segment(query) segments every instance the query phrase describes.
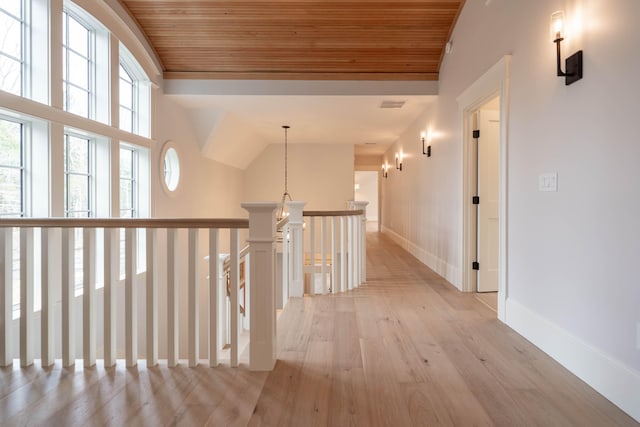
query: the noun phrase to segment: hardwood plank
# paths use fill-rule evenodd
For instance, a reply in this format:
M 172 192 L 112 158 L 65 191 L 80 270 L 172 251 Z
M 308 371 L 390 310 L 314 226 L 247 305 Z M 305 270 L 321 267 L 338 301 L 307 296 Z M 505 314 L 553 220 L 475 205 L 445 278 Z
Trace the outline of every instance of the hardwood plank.
M 369 393 L 367 389 L 364 368 L 355 368 L 337 369 L 335 366 L 332 373 L 332 381 L 330 395 L 329 416 L 327 425 L 334 426 L 354 426 L 361 425 L 365 426 L 374 425 L 371 405 L 369 401 Z
M 280 352 L 279 358 L 273 371 L 270 372 L 248 425 L 251 426 L 267 426 L 292 425 L 292 408 L 300 383 L 301 372 L 305 356 L 305 352 Z
M 333 361 L 332 365 L 335 370 L 349 370 L 363 367 L 362 360 L 362 355 L 360 345 L 360 341 L 355 313 L 343 312 L 335 312 L 335 326 L 333 339 L 334 345 Z
M 385 346 L 382 340 L 362 339 L 361 344 L 362 354 L 367 393 L 372 408 L 372 417 L 378 425 L 392 426 L 397 425 L 411 425 L 411 420 L 401 399 L 396 398 L 401 395 L 396 378 L 395 373 L 390 365 L 390 361 L 387 356 Z
M 333 343 L 322 341 L 309 341 L 308 347 L 300 377 L 300 385 L 292 407 L 292 420 L 296 425 L 313 426 L 328 425 L 331 382 Z

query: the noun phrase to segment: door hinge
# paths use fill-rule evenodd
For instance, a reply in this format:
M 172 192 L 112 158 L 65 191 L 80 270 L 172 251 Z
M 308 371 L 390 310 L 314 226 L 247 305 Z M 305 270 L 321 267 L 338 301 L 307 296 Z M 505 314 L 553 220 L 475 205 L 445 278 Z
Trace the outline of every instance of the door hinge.
M 473 133 L 473 138 L 476 139 L 480 138 L 480 130 L 474 130 Z
M 480 268 L 479 262 L 475 261 L 472 264 L 472 269 L 475 270 L 479 270 Z
M 480 203 L 480 197 L 478 196 L 473 196 L 472 199 L 472 204 L 477 205 L 481 204 Z

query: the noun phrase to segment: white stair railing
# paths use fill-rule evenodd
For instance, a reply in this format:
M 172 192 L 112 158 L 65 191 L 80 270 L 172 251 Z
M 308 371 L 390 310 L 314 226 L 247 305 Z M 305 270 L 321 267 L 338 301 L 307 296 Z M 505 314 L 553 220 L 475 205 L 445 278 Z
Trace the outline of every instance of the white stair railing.
M 282 281 L 277 285 L 282 287 L 278 294 L 301 298 L 305 293 L 311 295 L 344 292 L 358 287 L 366 281 L 366 206 L 369 202 L 350 202 L 350 210 L 338 211 L 303 211 L 305 202 L 294 201 L 287 204 L 289 214 L 288 219 L 282 230 L 283 238 L 282 244 L 283 268 Z M 305 249 L 305 235 L 309 239 L 307 251 Z M 319 283 L 315 282 L 319 274 Z
M 23 367 L 34 362 L 34 342 L 40 341 L 40 354 L 43 367 L 52 365 L 58 353 L 65 367 L 75 364 L 77 355 L 75 347 L 76 328 L 82 328 L 82 357 L 85 366 L 93 366 L 100 352 L 106 367 L 113 366 L 119 353 L 123 353 L 127 367 L 138 363 L 138 335 L 144 335 L 147 366 L 157 365 L 159 336 L 158 319 L 160 312 L 167 320 L 165 333 L 167 365 L 171 367 L 179 364 L 179 293 L 187 292 L 186 330 L 188 344 L 186 354 L 189 366 L 196 366 L 200 360 L 199 342 L 203 339 L 207 342 L 209 367 L 218 365 L 218 324 L 221 320 L 218 308 L 218 289 L 219 266 L 217 262 L 209 262 L 208 300 L 206 304 L 210 314 L 207 324 L 200 324 L 198 311 L 201 304 L 199 262 L 199 229 L 209 230 L 209 258 L 215 260 L 220 257 L 219 229 L 230 229 L 232 307 L 238 307 L 239 265 L 239 230 L 249 228 L 250 271 L 255 283 L 247 297 L 261 303 L 250 305 L 250 348 L 249 367 L 253 370 L 271 370 L 275 363 L 275 313 L 274 288 L 275 203 L 250 203 L 242 205 L 249 213 L 249 219 L 106 219 L 30 218 L 0 219 L 0 366 L 10 366 L 17 354 Z M 18 347 L 11 335 L 16 323 L 13 317 L 13 229 L 20 229 L 20 318 L 18 322 Z M 81 312 L 76 313 L 74 237 L 77 227 L 83 230 L 82 285 Z M 102 316 L 97 319 L 96 272 L 96 230 L 102 230 L 104 245 L 102 252 L 103 278 Z M 144 285 L 137 282 L 138 229 L 146 230 L 146 277 Z M 125 264 L 124 297 L 118 294 L 119 230 L 125 228 Z M 40 337 L 35 337 L 34 316 L 35 261 L 40 263 L 38 280 L 41 288 Z M 187 282 L 180 274 L 178 239 L 180 229 L 188 229 Z M 158 259 L 158 229 L 166 229 L 166 264 Z M 159 307 L 158 283 L 160 274 L 166 277 L 166 307 Z M 124 348 L 118 348 L 116 328 L 118 315 L 124 316 Z M 232 340 L 230 365 L 238 366 L 238 340 Z M 138 329 L 139 310 L 144 310 L 145 331 Z M 237 332 L 239 310 L 232 310 L 231 321 Z M 39 239 L 40 254 L 34 253 L 36 228 L 40 230 Z M 137 303 L 141 285 L 145 286 L 145 301 Z M 103 333 L 101 343 L 96 342 L 101 325 Z M 61 296 L 60 302 L 53 300 L 58 291 Z M 59 322 L 55 321 L 54 311 L 60 313 Z M 60 342 L 53 342 L 56 335 L 60 336 Z M 117 310 L 124 306 L 124 315 Z

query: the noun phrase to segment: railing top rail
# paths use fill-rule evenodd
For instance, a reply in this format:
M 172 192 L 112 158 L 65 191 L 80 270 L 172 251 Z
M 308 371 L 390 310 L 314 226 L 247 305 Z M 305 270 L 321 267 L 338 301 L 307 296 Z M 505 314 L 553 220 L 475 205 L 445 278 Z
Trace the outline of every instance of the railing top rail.
M 249 229 L 249 220 L 242 218 L 126 218 L 2 218 L 0 221 L 0 227 L 32 227 L 55 228 L 173 228 L 177 229 L 182 228 L 186 229 L 191 228 L 205 228 L 214 229 L 218 228 L 245 229 Z
M 349 216 L 356 216 L 361 215 L 365 212 L 362 210 L 344 210 L 340 211 L 303 211 L 303 216 L 310 217 L 322 217 L 322 216 L 326 217 Z
M 278 221 L 276 225 L 276 228 L 279 232 L 289 221 L 289 217 L 287 216 Z

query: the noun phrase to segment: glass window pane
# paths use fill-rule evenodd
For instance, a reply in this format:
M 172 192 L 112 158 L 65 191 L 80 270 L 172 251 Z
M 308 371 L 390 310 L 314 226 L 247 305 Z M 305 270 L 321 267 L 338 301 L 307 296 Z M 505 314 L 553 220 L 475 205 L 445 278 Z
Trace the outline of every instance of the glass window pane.
M 89 62 L 87 59 L 72 52 L 69 52 L 69 70 L 68 81 L 79 87 L 89 90 Z
M 78 175 L 69 175 L 68 178 L 69 187 L 67 196 L 68 200 L 67 207 L 68 211 L 90 211 L 89 202 L 89 177 Z M 89 215 L 81 215 L 85 217 Z
M 85 173 L 85 174 L 89 173 L 89 140 L 67 135 L 67 155 L 69 156 L 68 161 L 68 172 Z
M 132 93 L 133 89 L 131 85 L 121 80 L 120 81 L 120 90 L 119 94 L 120 100 L 120 106 L 128 109 L 133 111 L 133 104 Z
M 68 46 L 75 51 L 80 54 L 86 57 L 89 57 L 89 31 L 74 18 L 71 16 L 69 16 L 68 29 Z
M 133 154 L 132 150 L 121 148 L 120 151 L 120 177 L 125 178 L 132 178 L 132 164 Z
M 65 13 L 63 13 L 63 33 L 62 40 L 63 46 L 67 46 L 67 23 L 68 15 Z
M 0 120 L 0 165 L 20 167 L 22 165 L 21 142 L 21 124 L 5 120 Z
M 134 83 L 133 82 L 133 80 L 130 75 L 122 65 L 123 64 L 120 64 L 119 69 L 119 77 L 130 84 Z
M 125 107 L 129 109 L 133 109 L 133 102 L 132 93 L 133 91 L 132 84 L 120 79 L 119 91 L 120 105 Z
M 66 110 L 71 113 L 76 114 L 83 117 L 89 117 L 89 95 L 87 91 L 77 88 L 73 86 L 68 86 L 66 96 L 67 94 L 67 103 Z
M 22 27 L 21 22 L 3 13 L 0 13 L 0 50 L 6 54 L 18 59 L 22 58 L 21 51 L 21 43 Z
M 21 17 L 21 0 L 0 0 L 0 9 L 2 9 L 11 14 L 17 17 Z
M 17 95 L 21 95 L 21 63 L 4 55 L 0 55 L 0 89 L 7 92 Z
M 132 112 L 132 111 L 126 108 L 122 107 L 120 107 L 120 129 L 133 133 Z
M 22 195 L 21 191 L 22 171 L 19 169 L 0 168 L 0 216 L 6 216 L 10 214 L 20 214 L 22 211 Z
M 124 179 L 120 179 L 120 210 L 129 210 L 133 208 L 132 203 L 132 181 Z

